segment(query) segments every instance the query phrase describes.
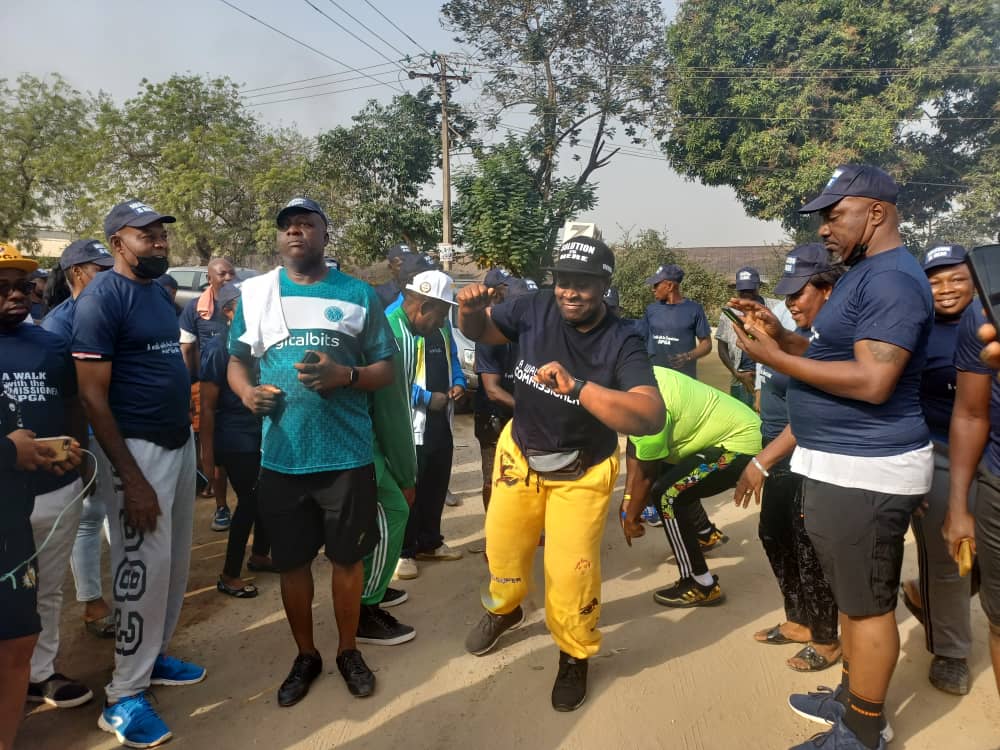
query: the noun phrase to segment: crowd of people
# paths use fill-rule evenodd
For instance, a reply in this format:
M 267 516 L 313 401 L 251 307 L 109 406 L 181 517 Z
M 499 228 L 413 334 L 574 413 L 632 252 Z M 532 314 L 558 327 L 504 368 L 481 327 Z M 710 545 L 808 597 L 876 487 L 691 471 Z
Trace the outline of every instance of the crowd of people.
M 897 595 L 925 628 L 931 685 L 959 696 L 969 691 L 970 599 L 978 592 L 990 626 L 990 653 L 1000 687 L 1000 343 L 976 298 L 964 247 L 936 246 L 918 263 L 900 237 L 896 182 L 875 166 L 843 164 L 803 213 L 820 215 L 819 242 L 793 248 L 770 298 L 761 297 L 761 274 L 749 266 L 736 271 L 735 293 L 716 329 L 718 355 L 733 378 L 728 394 L 697 380 L 697 361 L 712 352 L 712 333 L 703 307 L 682 294 L 683 268 L 663 264 L 647 280 L 654 300 L 639 321 L 623 317 L 613 282 L 615 255 L 601 240 L 571 236 L 554 252 L 551 289 L 496 268 L 459 291 L 432 258 L 400 244 L 385 253 L 391 279 L 376 289 L 324 262 L 330 224 L 320 205 L 295 197 L 275 216 L 280 267 L 240 282 L 231 261 L 212 259 L 205 291 L 178 310 L 175 281 L 167 274 L 171 217 L 134 198 L 114 206 L 104 221 L 106 244 L 89 238 L 71 243 L 48 278 L 12 245 L 0 245 L 0 472 L 4 486 L 0 537 L 0 748 L 10 748 L 27 700 L 69 709 L 94 700 L 88 686 L 56 670 L 63 579 L 70 568 L 87 632 L 114 641 L 114 667 L 97 723 L 126 747 L 156 747 L 173 736 L 147 697 L 151 685 L 189 685 L 206 679 L 206 668 L 170 655 L 189 572 L 196 488 L 215 489 L 214 530 L 229 532 L 216 587 L 223 596 L 252 600 L 259 592 L 243 571 L 276 573 L 296 655 L 276 697 L 283 708 L 302 701 L 324 668 L 314 637 L 312 562 L 322 551 L 332 566 L 331 597 L 339 639 L 335 662 L 351 696 L 370 697 L 377 685 L 358 644 L 399 645 L 414 639 L 415 630 L 386 611 L 410 597 L 389 583 L 419 577 L 418 562 L 459 560 L 463 553 L 446 545 L 440 525 L 452 469 L 454 411 L 467 392 L 451 320 L 476 344 L 473 428 L 481 448 L 488 584 L 482 591 L 483 614 L 464 642 L 468 653 L 484 657 L 522 620 L 535 554 L 544 549 L 545 623 L 560 653 L 550 700 L 555 711 L 577 710 L 587 698 L 588 661 L 601 649 L 601 543 L 624 452 L 625 492 L 615 512 L 629 547 L 651 527 L 663 528 L 678 578 L 652 594 L 657 604 L 678 608 L 721 606 L 727 597 L 705 554 L 730 540 L 706 513 L 702 500 L 730 491 L 737 507 L 760 507 L 759 536 L 784 606 L 784 621 L 753 634 L 760 645 L 799 644 L 787 667 L 809 673 L 841 664 L 840 685 L 788 697 L 792 711 L 829 729 L 795 748 L 881 749 L 893 738 L 884 703 L 899 651 Z M 905 535 L 913 527 L 920 578 L 900 583 Z M 102 589 L 102 571 L 111 572 L 110 603 Z M 198 405 L 197 438 L 192 430 L 191 400 Z M 102 534 L 111 558 L 102 562 Z

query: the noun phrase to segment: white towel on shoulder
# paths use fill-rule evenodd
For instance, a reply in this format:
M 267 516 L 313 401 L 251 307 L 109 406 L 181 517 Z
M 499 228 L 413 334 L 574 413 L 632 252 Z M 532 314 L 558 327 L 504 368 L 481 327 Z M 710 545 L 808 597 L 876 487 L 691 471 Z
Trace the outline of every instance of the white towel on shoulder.
M 286 324 L 280 298 L 280 266 L 265 274 L 245 280 L 241 285 L 241 302 L 246 331 L 239 337 L 240 341 L 250 346 L 252 355 L 257 358 L 262 358 L 267 349 L 289 337 L 290 332 Z

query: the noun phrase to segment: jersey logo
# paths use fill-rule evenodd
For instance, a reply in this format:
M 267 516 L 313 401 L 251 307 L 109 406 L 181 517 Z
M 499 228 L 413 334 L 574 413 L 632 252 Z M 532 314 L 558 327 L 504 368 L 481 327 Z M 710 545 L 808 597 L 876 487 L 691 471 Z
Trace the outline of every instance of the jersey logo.
M 344 316 L 343 310 L 336 306 L 328 306 L 324 312 L 324 316 L 330 323 L 336 323 L 342 320 Z

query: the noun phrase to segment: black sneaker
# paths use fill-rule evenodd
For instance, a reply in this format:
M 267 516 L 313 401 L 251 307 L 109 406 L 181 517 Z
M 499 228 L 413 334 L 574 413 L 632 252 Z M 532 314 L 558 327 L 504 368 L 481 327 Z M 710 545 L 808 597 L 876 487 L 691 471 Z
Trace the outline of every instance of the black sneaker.
M 586 691 L 588 660 L 574 658 L 565 653 L 560 651 L 558 673 L 553 686 L 551 698 L 553 708 L 558 711 L 566 712 L 575 710 L 583 704 L 586 698 Z
M 93 694 L 91 690 L 84 685 L 59 673 L 55 673 L 40 683 L 29 683 L 26 700 L 35 703 L 44 703 L 59 708 L 70 708 L 80 706 L 92 700 Z
M 469 653 L 479 656 L 486 654 L 494 647 L 498 640 L 505 632 L 518 626 L 524 621 L 523 609 L 519 606 L 508 614 L 499 615 L 486 611 L 483 616 L 466 638 L 465 646 Z
M 320 654 L 300 654 L 296 657 L 291 670 L 278 690 L 278 704 L 283 707 L 295 705 L 306 696 L 312 683 L 322 672 L 322 660 Z
M 665 606 L 679 608 L 687 608 L 699 606 L 712 606 L 720 604 L 725 600 L 725 596 L 721 591 L 717 576 L 713 576 L 713 584 L 704 587 L 691 577 L 681 579 L 672 586 L 654 593 L 654 598 L 657 603 Z
M 379 606 L 383 608 L 388 608 L 396 606 L 405 602 L 408 600 L 408 593 L 403 590 L 388 587 L 385 592 Z
M 966 659 L 938 656 L 934 656 L 931 663 L 929 673 L 929 680 L 934 687 L 944 692 L 955 695 L 966 695 L 969 691 L 970 674 Z
M 353 649 L 343 651 L 337 657 L 336 662 L 339 670 L 351 694 L 356 697 L 369 697 L 375 690 L 375 677 L 365 662 L 360 651 Z
M 414 639 L 416 634 L 413 627 L 400 623 L 390 614 L 375 605 L 362 605 L 356 639 L 358 642 L 371 644 L 386 645 L 398 645 Z

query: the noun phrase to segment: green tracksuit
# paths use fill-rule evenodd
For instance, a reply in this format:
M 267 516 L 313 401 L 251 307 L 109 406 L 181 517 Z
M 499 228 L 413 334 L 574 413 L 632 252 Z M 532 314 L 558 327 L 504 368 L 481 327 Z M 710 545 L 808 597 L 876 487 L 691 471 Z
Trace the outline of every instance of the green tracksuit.
M 378 517 L 380 541 L 370 555 L 364 558 L 364 587 L 362 593 L 362 605 L 376 605 L 380 603 L 395 571 L 400 554 L 410 509 L 400 489 L 415 487 L 417 465 L 412 430 L 409 397 L 401 354 L 393 357 L 394 379 L 392 384 L 373 393 L 370 401 L 374 432 L 374 460 L 378 490 Z

